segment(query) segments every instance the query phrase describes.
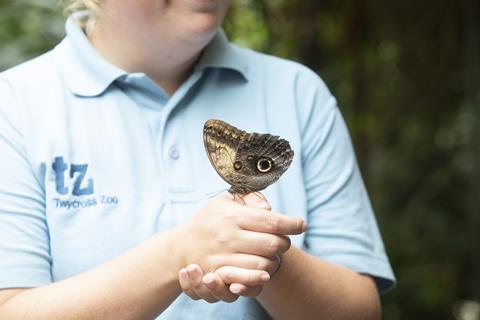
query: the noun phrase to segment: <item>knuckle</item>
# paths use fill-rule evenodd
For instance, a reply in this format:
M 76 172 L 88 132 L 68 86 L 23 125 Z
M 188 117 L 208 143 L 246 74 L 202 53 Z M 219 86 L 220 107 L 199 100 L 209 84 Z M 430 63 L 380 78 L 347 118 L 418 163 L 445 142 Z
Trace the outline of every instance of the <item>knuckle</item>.
M 227 271 L 225 275 L 225 281 L 230 283 L 233 282 L 234 278 L 234 275 L 232 271 Z
M 238 218 L 238 213 L 235 209 L 230 207 L 226 207 L 225 209 L 224 207 L 223 216 L 224 220 L 229 221 L 236 221 Z
M 291 246 L 291 242 L 289 238 L 287 237 L 276 237 L 271 239 L 269 246 L 268 251 L 269 256 L 275 256 L 282 253 L 286 252 L 290 247 Z
M 230 233 L 222 229 L 218 231 L 215 238 L 218 243 L 224 244 L 228 242 L 229 242 L 230 238 Z
M 272 233 L 276 233 L 275 234 L 280 232 L 280 223 L 279 219 L 272 215 L 273 214 L 268 214 L 267 217 L 267 223 L 269 228 Z
M 260 258 L 257 262 L 256 270 L 263 270 L 265 271 L 269 269 L 269 261 L 268 259 Z
M 269 255 L 275 255 L 279 252 L 281 248 L 281 244 L 278 238 L 272 238 L 270 242 L 268 247 L 268 251 Z

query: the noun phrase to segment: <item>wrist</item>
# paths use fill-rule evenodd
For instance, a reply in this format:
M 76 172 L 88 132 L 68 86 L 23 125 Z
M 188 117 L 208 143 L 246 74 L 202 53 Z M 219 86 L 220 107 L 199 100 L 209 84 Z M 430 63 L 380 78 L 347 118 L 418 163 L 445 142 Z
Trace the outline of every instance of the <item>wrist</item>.
M 293 246 L 291 246 L 286 252 L 281 255 L 276 257 L 278 262 L 278 267 L 275 271 L 275 272 L 271 274 L 272 281 L 276 281 L 275 282 L 279 280 L 279 278 L 284 278 L 289 272 L 290 265 L 293 264 L 297 263 L 295 259 L 298 259 L 298 253 L 299 249 Z
M 178 281 L 178 272 L 183 268 L 187 266 L 187 262 L 185 256 L 186 255 L 184 243 L 186 242 L 184 226 L 178 226 L 161 233 L 165 236 L 161 241 L 163 241 L 166 250 L 167 258 L 169 262 L 169 270 L 171 270 L 175 276 Z

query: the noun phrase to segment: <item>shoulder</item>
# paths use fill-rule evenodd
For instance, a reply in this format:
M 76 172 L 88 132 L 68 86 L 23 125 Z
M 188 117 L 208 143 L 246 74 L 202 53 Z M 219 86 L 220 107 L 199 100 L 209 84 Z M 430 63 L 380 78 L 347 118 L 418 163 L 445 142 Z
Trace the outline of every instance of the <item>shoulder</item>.
M 323 80 L 317 73 L 306 66 L 296 61 L 291 60 L 269 54 L 259 52 L 246 48 L 240 47 L 233 45 L 236 50 L 246 59 L 249 67 L 249 72 L 251 72 L 257 76 L 261 75 L 270 81 L 277 83 L 282 82 L 287 82 L 305 86 L 314 86 L 318 87 L 322 90 L 329 91 Z
M 335 100 L 331 92 L 320 75 L 308 67 L 298 62 L 275 56 L 268 54 L 258 52 L 248 49 L 234 46 L 245 59 L 248 65 L 248 73 L 256 85 L 260 85 L 268 92 L 274 92 L 281 95 L 285 98 L 289 98 L 294 99 L 297 108 L 310 108 L 317 104 L 327 103 L 328 101 Z
M 45 113 L 52 105 L 51 101 L 56 99 L 59 91 L 59 87 L 63 86 L 63 81 L 57 66 L 58 55 L 55 48 L 41 55 L 4 71 L 0 73 L 0 118 L 6 119 L 9 123 L 18 129 L 27 127 L 27 123 L 35 122 L 42 116 L 48 117 Z
M 0 73 L 0 95 L 2 99 L 0 102 L 0 113 L 9 114 L 15 113 L 24 118 L 36 118 L 50 106 L 52 100 L 58 100 L 58 95 L 62 93 L 61 88 L 65 86 L 64 82 L 58 67 L 58 62 L 62 57 L 56 46 L 55 48 L 39 56 L 4 71 Z
M 52 56 L 54 51 L 55 50 L 51 50 L 39 56 L 15 66 L 0 73 L 0 79 L 13 83 L 20 82 L 24 82 L 32 81 L 45 78 L 47 76 L 52 73 L 52 69 L 55 68 L 54 60 Z
M 56 62 L 56 49 L 53 49 L 41 55 L 4 71 L 0 73 L 0 92 L 6 95 L 5 90 L 10 91 L 11 94 L 21 97 L 40 94 L 44 95 L 49 92 L 49 88 L 53 88 L 59 81 L 59 74 Z
M 301 132 L 304 131 L 307 125 L 311 123 L 310 118 L 318 118 L 320 123 L 325 122 L 324 118 L 329 116 L 336 109 L 337 101 L 321 77 L 317 73 L 306 66 L 298 62 L 243 48 L 235 47 L 245 58 L 247 62 L 249 76 L 255 88 L 262 90 L 266 97 L 265 101 L 269 101 L 272 109 L 272 113 L 278 112 L 278 106 L 281 106 L 282 112 L 288 114 L 289 118 L 296 118 Z

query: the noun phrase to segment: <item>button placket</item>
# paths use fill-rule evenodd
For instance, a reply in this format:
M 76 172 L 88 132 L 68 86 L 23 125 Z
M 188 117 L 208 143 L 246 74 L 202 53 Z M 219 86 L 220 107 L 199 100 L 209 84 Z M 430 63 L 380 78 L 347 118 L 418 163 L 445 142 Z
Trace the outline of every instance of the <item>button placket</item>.
M 164 108 L 163 120 L 160 129 L 160 145 L 162 148 L 162 156 L 164 163 L 162 167 L 168 190 L 174 194 L 179 192 L 181 193 L 190 192 L 191 186 L 188 182 L 189 173 L 191 169 L 188 165 L 188 157 L 181 153 L 185 151 L 185 142 L 178 121 L 178 114 L 173 117 L 169 114 L 177 107 L 188 92 L 200 78 L 202 74 L 201 72 L 195 72 L 186 82 L 181 85 L 173 95 L 168 100 Z

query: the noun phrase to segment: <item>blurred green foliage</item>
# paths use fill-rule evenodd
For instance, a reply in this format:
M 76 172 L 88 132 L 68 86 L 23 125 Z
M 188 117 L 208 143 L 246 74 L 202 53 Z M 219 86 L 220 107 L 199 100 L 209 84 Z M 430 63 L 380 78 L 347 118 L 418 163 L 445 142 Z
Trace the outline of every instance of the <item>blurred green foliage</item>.
M 26 60 L 48 50 L 57 43 L 64 33 L 64 21 L 60 7 L 56 1 L 52 0 L 0 0 L 0 70 L 4 69 Z
M 231 39 L 242 45 L 302 62 L 319 73 L 337 97 L 350 129 L 360 164 L 378 219 L 390 258 L 399 281 L 397 288 L 383 297 L 384 319 L 454 319 L 453 311 L 461 300 L 480 301 L 480 250 L 476 247 L 479 242 L 480 213 L 477 207 L 480 202 L 480 86 L 480 4 L 475 0 L 379 1 L 287 0 L 236 0 L 224 26 Z M 47 50 L 56 44 L 64 33 L 61 11 L 54 0 L 0 0 L 0 71 Z

